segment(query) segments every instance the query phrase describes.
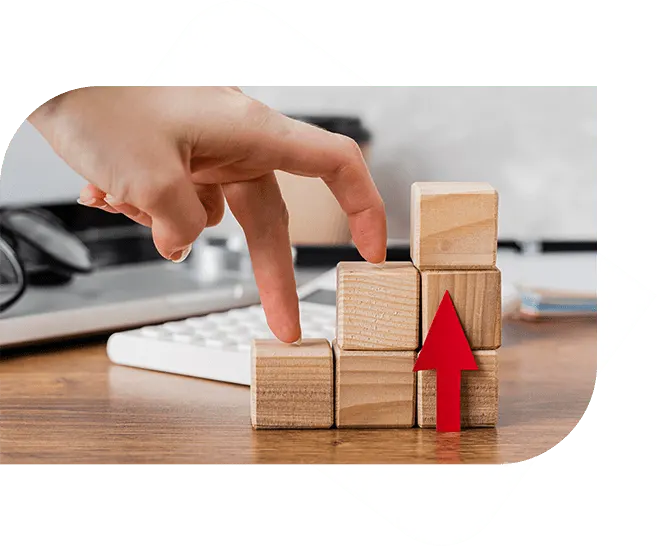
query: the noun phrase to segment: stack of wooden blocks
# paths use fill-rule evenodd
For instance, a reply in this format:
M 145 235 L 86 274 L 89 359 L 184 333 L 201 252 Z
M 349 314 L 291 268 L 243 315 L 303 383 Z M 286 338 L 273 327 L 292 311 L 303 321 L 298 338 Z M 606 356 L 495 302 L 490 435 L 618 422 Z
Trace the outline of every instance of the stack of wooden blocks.
M 392 262 L 379 266 L 361 262 L 343 262 L 338 265 L 337 294 L 337 337 L 331 345 L 328 340 L 306 339 L 298 346 L 267 340 L 254 340 L 252 355 L 251 417 L 254 428 L 404 428 L 417 424 L 421 427 L 436 427 L 436 370 L 412 372 L 420 343 L 425 339 L 433 318 L 446 291 L 450 294 L 479 369 L 463 372 L 461 388 L 461 420 L 464 427 L 496 426 L 498 410 L 498 377 L 497 350 L 501 343 L 501 275 L 496 267 L 498 195 L 490 185 L 481 183 L 438 183 L 422 182 L 413 184 L 411 194 L 411 262 Z
M 501 344 L 501 275 L 496 266 L 497 246 L 498 194 L 490 185 L 479 183 L 417 183 L 412 186 L 411 201 L 411 254 L 413 262 L 420 272 L 422 291 L 422 341 L 426 338 L 431 322 L 446 291 L 450 294 L 479 369 L 462 373 L 461 396 L 461 423 L 463 427 L 495 426 L 498 413 L 498 375 L 497 350 Z M 436 371 L 417 371 L 417 420 L 420 427 L 433 427 L 436 423 Z

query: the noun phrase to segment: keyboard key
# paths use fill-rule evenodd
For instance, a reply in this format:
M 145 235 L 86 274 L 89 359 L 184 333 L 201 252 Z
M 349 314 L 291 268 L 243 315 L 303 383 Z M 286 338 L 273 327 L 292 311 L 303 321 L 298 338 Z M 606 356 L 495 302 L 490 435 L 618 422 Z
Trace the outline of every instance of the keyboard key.
M 204 339 L 204 344 L 210 347 L 221 348 L 225 347 L 225 340 L 220 338 L 208 338 Z
M 205 338 L 212 338 L 218 335 L 220 331 L 217 330 L 213 328 L 214 329 L 205 329 L 199 330 L 195 333 L 200 337 Z
M 251 337 L 249 336 L 234 336 L 230 338 L 231 342 L 236 344 L 249 343 L 251 342 Z
M 186 333 L 190 333 L 194 330 L 188 326 L 184 321 L 178 321 L 176 322 L 169 322 L 162 325 L 163 328 L 169 331 L 174 332 L 181 333 L 185 332 Z
M 217 330 L 217 331 L 209 333 L 210 334 L 206 336 L 202 336 L 207 339 L 222 340 L 220 341 L 225 342 L 228 338 L 229 337 L 228 333 L 222 330 Z
M 191 317 L 193 318 L 185 319 L 185 323 L 189 326 L 196 329 L 201 329 L 205 328 L 209 326 L 214 328 L 214 324 L 205 317 Z
M 210 323 L 206 323 L 205 325 L 196 327 L 195 330 L 198 334 L 209 333 L 215 332 L 219 330 L 216 324 Z
M 139 332 L 146 337 L 155 338 L 161 337 L 165 334 L 160 328 L 151 326 L 142 327 Z
M 207 316 L 208 320 L 213 322 L 222 324 L 226 322 L 227 320 L 227 313 L 213 313 Z
M 190 343 L 194 341 L 195 337 L 193 334 L 183 333 L 174 333 L 172 336 L 173 340 L 177 342 L 184 343 Z

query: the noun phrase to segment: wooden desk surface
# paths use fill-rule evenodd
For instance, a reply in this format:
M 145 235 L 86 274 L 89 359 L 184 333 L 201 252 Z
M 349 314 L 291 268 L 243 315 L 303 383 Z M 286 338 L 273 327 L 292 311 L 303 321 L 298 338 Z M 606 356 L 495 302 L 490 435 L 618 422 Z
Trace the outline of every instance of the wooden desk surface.
M 595 321 L 550 323 L 506 322 L 500 358 L 500 419 L 498 429 L 466 430 L 459 434 L 441 434 L 425 429 L 385 430 L 253 431 L 249 423 L 249 388 L 110 365 L 101 342 L 81 346 L 70 345 L 29 352 L 3 354 L 0 360 L 0 463 L 428 463 L 441 462 L 494 463 L 522 461 L 543 453 L 564 438 L 578 422 L 590 400 L 596 376 L 596 325 Z

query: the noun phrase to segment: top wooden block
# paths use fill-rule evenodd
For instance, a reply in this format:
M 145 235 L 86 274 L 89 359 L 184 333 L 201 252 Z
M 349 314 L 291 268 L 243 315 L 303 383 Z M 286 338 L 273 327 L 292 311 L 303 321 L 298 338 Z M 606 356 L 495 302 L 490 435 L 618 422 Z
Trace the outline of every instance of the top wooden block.
M 419 274 L 411 262 L 388 262 L 381 266 L 377 266 L 363 262 L 340 262 L 337 269 L 337 342 L 340 348 L 347 350 L 416 350 L 419 344 L 419 305 L 420 287 Z
M 414 264 L 419 270 L 442 269 L 482 269 L 494 267 L 496 262 L 498 218 L 498 196 L 496 190 L 487 183 L 443 182 L 417 182 L 412 185 L 411 194 L 411 256 Z

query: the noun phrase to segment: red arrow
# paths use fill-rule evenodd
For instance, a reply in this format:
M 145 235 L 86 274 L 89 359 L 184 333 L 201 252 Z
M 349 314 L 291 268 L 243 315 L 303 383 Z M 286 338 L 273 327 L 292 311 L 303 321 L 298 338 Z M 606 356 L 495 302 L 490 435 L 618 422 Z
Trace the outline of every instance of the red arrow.
M 461 430 L 461 370 L 478 370 L 475 360 L 455 309 L 450 294 L 446 291 L 439 306 L 421 350 L 416 361 L 413 371 L 436 369 L 436 430 L 443 432 L 457 432 Z

